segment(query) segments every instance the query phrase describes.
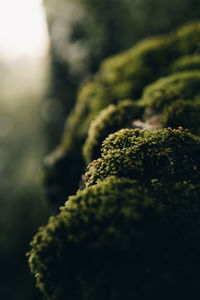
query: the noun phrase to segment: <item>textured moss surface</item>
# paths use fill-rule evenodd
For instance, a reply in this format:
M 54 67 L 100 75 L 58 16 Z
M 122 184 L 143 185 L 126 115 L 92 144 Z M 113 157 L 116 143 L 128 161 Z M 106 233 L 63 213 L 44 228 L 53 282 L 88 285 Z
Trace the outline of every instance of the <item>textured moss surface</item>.
M 159 0 L 139 0 L 135 1 L 129 0 L 95 0 L 95 6 L 93 0 L 43 0 L 48 26 L 48 32 L 50 36 L 50 49 L 49 53 L 50 65 L 50 83 L 49 81 L 47 100 L 53 100 L 52 105 L 58 100 L 57 105 L 62 107 L 62 114 L 57 115 L 53 121 L 47 123 L 48 147 L 50 149 L 59 143 L 64 123 L 64 118 L 68 116 L 76 100 L 76 91 L 81 81 L 87 76 L 96 72 L 102 59 L 130 47 L 138 40 L 146 36 L 162 33 L 166 33 L 180 25 L 192 20 L 196 20 L 199 18 L 200 2 L 197 0 L 175 0 L 169 3 L 169 0 L 162 0 L 162 4 Z M 148 22 L 153 17 L 153 22 Z
M 100 156 L 101 145 L 103 141 L 109 134 L 114 132 L 122 128 L 131 128 L 134 120 L 140 118 L 143 110 L 143 108 L 136 103 L 130 100 L 126 100 L 121 102 L 117 105 L 110 105 L 105 109 L 101 111 L 97 117 L 91 124 L 89 128 L 88 137 L 84 145 L 83 150 L 84 155 L 85 159 L 88 163 Z
M 171 65 L 170 66 L 171 72 L 180 72 L 190 70 L 200 70 L 200 55 L 198 54 L 190 55 L 181 57 L 174 61 L 175 62 Z
M 102 148 L 102 157 L 92 162 L 88 167 L 88 171 L 85 175 L 85 180 L 87 185 L 95 184 L 99 180 L 103 180 L 107 177 L 113 175 L 120 177 L 127 177 L 131 179 L 136 179 L 148 184 L 149 181 L 155 178 L 165 183 L 188 180 L 192 182 L 198 182 L 200 174 L 200 138 L 191 134 L 186 130 L 181 129 L 173 130 L 170 128 L 157 130 L 123 129 L 107 137 L 103 143 Z
M 193 133 L 199 135 L 200 133 L 200 120 L 199 116 L 200 112 L 200 92 L 199 88 L 200 84 L 200 71 L 194 70 L 179 72 L 162 78 L 145 88 L 141 99 L 136 102 L 129 100 L 129 102 L 125 101 L 121 101 L 117 106 L 112 105 L 101 111 L 89 127 L 88 137 L 83 149 L 86 161 L 89 162 L 100 156 L 100 149 L 104 138 L 106 138 L 109 134 L 122 128 L 130 128 L 142 126 L 147 129 L 168 127 L 177 128 L 180 126 L 190 129 Z M 139 121 L 134 123 L 133 121 L 139 119 L 144 123 L 140 125 Z
M 199 269 L 200 265 L 199 256 L 200 244 L 199 240 L 200 204 L 199 199 L 200 185 L 193 185 L 185 181 L 168 186 L 155 179 L 145 186 L 140 182 L 124 178 L 109 177 L 103 181 L 78 193 L 74 197 L 72 195 L 61 210 L 60 214 L 51 218 L 46 226 L 41 228 L 32 242 L 32 249 L 29 254 L 29 261 L 32 272 L 36 275 L 37 284 L 46 299 L 95 300 L 110 299 L 116 300 L 129 299 L 173 299 L 193 297 L 198 296 L 200 292 L 199 283 Z
M 160 120 L 162 128 L 163 127 L 171 126 L 173 128 L 180 126 L 190 129 L 193 133 L 199 135 L 200 133 L 200 122 L 199 118 L 200 106 L 200 92 L 199 88 L 200 82 L 200 71 L 193 70 L 189 71 L 179 72 L 163 78 L 159 79 L 155 82 L 145 88 L 142 99 L 138 102 L 146 108 L 147 114 L 142 117 L 145 119 L 147 119 L 152 116 L 158 114 L 160 115 Z
M 200 277 L 200 262 L 199 258 L 200 244 L 200 138 L 191 134 L 188 130 L 167 128 L 158 130 L 123 129 L 110 135 L 104 140 L 102 148 L 102 157 L 89 165 L 89 170 L 85 175 L 86 186 L 84 190 L 69 198 L 57 216 L 51 217 L 47 225 L 41 228 L 34 238 L 31 244 L 32 248 L 28 255 L 31 270 L 35 275 L 38 286 L 46 299 L 95 300 L 110 299 L 116 300 L 129 299 L 159 299 L 198 297 L 200 293 L 199 283 Z
M 114 128 L 118 129 L 129 126 L 131 117 L 124 116 L 120 122 L 116 123 L 117 115 L 113 119 L 113 123 L 106 120 L 105 113 L 109 117 L 108 111 L 102 113 L 97 119 L 101 119 L 103 114 L 104 125 L 98 130 L 94 129 L 95 119 L 102 109 L 106 109 L 108 105 L 116 105 L 116 111 L 119 101 L 126 99 L 132 99 L 133 106 L 143 105 L 143 109 L 139 110 L 141 114 L 138 118 L 146 123 L 146 115 L 142 113 L 145 108 L 151 109 L 151 114 L 158 114 L 160 118 L 160 127 L 173 126 L 182 126 L 191 129 L 193 133 L 199 134 L 199 123 L 196 117 L 199 106 L 199 88 L 200 74 L 198 69 L 185 68 L 187 71 L 166 76 L 174 72 L 173 67 L 177 59 L 194 55 L 197 57 L 196 53 L 199 48 L 200 34 L 200 23 L 196 22 L 185 26 L 178 30 L 164 36 L 148 38 L 137 44 L 132 49 L 108 59 L 103 62 L 98 73 L 92 78 L 85 82 L 80 89 L 78 94 L 76 106 L 67 120 L 65 130 L 62 141 L 57 150 L 61 155 L 52 154 L 46 162 L 44 181 L 47 190 L 52 201 L 62 203 L 67 194 L 75 192 L 83 171 L 84 161 L 82 155 L 82 147 L 85 142 L 90 124 L 92 123 L 88 139 L 84 148 L 84 155 L 87 161 L 89 161 L 99 156 L 100 143 L 104 137 L 102 133 L 104 126 L 105 132 L 112 133 Z M 167 108 L 166 103 L 175 99 L 179 102 Z M 180 108 L 180 99 L 186 101 L 183 109 Z M 132 114 L 133 122 L 136 117 L 132 109 L 130 109 L 130 115 Z M 72 177 L 70 173 L 72 169 L 73 165 L 73 170 L 78 176 Z M 195 122 L 194 127 L 189 121 L 195 117 Z M 165 94 L 169 95 L 166 100 L 161 91 Z M 57 183 L 55 188 L 53 184 L 54 180 Z M 178 113 L 176 110 L 176 106 L 179 106 Z M 184 118 L 188 114 L 189 120 Z M 156 97 L 158 90 L 161 93 Z M 60 171 L 60 165 L 64 166 Z M 60 193 L 56 194 L 57 189 Z M 94 134 L 92 139 L 92 130 Z M 146 114 L 148 119 L 149 113 Z M 62 163 L 58 163 L 61 159 Z M 91 143 L 89 146 L 89 139 Z
M 178 94 L 185 98 L 194 98 L 196 95 L 199 99 L 199 88 L 200 76 L 200 72 L 199 70 L 195 71 L 187 71 L 173 74 L 169 76 L 160 78 L 152 84 L 146 87 L 143 93 L 143 97 L 146 97 L 151 96 L 158 91 L 169 90 L 167 91 L 175 94 Z

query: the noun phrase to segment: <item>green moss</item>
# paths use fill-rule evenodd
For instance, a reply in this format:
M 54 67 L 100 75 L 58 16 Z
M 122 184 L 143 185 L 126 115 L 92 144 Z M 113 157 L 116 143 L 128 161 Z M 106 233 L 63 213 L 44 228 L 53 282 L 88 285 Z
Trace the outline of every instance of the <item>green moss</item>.
M 62 195 L 62 200 L 71 190 L 75 191 L 78 185 L 78 177 L 80 178 L 83 171 L 82 147 L 87 137 L 87 132 L 91 123 L 97 116 L 100 111 L 111 104 L 116 105 L 120 100 L 129 99 L 133 99 L 134 101 L 140 97 L 145 86 L 146 86 L 162 76 L 166 75 L 170 67 L 176 59 L 185 55 L 191 55 L 199 48 L 200 24 L 198 22 L 186 26 L 168 35 L 149 38 L 135 45 L 132 49 L 106 60 L 102 64 L 99 71 L 94 77 L 83 84 L 78 93 L 77 102 L 73 111 L 67 120 L 61 144 L 59 148 L 63 155 L 62 165 L 65 166 L 61 172 L 59 166 L 54 158 L 54 164 L 49 164 L 46 169 L 44 178 L 49 178 L 45 183 L 47 190 L 54 190 L 58 189 L 66 192 Z M 181 94 L 181 98 L 190 100 L 199 101 L 199 82 L 200 76 L 198 71 L 193 71 L 191 75 L 184 73 L 181 75 L 177 74 L 167 79 L 162 79 L 150 87 L 143 93 L 144 97 L 148 97 L 152 96 L 151 91 L 161 89 L 164 83 L 170 86 L 169 90 L 176 94 Z M 73 179 L 71 176 L 71 164 L 78 175 Z M 58 176 L 57 185 L 51 187 L 48 183 L 54 181 Z M 57 202 L 56 193 L 51 197 Z M 88 151 L 88 160 L 92 158 Z M 149 106 L 146 102 L 144 105 Z
M 166 74 L 169 64 L 173 63 L 174 60 L 181 56 L 188 54 L 189 50 L 193 53 L 195 48 L 198 49 L 200 28 L 200 23 L 195 23 L 185 26 L 181 29 L 165 36 L 155 37 L 149 38 L 142 41 L 137 44 L 131 49 L 108 59 L 103 62 L 98 73 L 89 81 L 82 85 L 79 92 L 75 109 L 69 120 L 69 124 L 66 129 L 66 133 L 64 136 L 64 140 L 69 140 L 68 134 L 70 133 L 77 134 L 77 129 L 81 130 L 82 136 L 86 137 L 87 131 L 90 123 L 97 116 L 98 112 L 106 107 L 110 104 L 115 104 L 120 100 L 126 99 L 128 98 L 135 99 L 139 98 L 144 87 L 162 76 Z M 190 45 L 184 48 L 182 44 L 186 44 L 186 40 Z M 74 122 L 70 121 L 73 117 Z M 183 35 L 185 31 L 186 37 Z
M 181 57 L 174 61 L 174 63 L 170 66 L 171 72 L 180 72 L 190 70 L 200 70 L 200 55 L 188 55 L 190 56 L 185 56 Z
M 138 101 L 137 103 L 133 101 L 129 104 L 122 100 L 118 106 L 112 105 L 101 111 L 95 120 L 90 125 L 87 139 L 83 149 L 85 159 L 88 162 L 99 157 L 100 153 L 101 144 L 106 137 L 111 133 L 123 128 L 133 128 L 133 123 L 134 119 L 140 119 L 147 128 L 155 125 L 155 115 L 159 116 L 160 128 L 165 127 L 169 127 L 176 128 L 180 126 L 191 130 L 195 134 L 200 134 L 200 123 L 199 119 L 200 105 L 200 93 L 199 89 L 200 83 L 200 71 L 188 71 L 185 72 L 174 74 L 160 79 L 156 82 L 145 89 L 143 98 Z M 142 115 L 143 110 L 146 112 Z
M 87 163 L 91 162 L 94 159 L 99 158 L 100 154 L 101 145 L 103 141 L 109 134 L 114 132 L 122 128 L 131 128 L 134 120 L 140 118 L 143 110 L 138 104 L 130 100 L 119 102 L 119 104 L 115 106 L 114 105 L 110 105 L 105 109 L 101 111 L 97 117 L 91 124 L 88 133 L 88 137 L 84 145 L 83 150 L 84 156 Z
M 193 71 L 188 71 L 176 73 L 166 77 L 160 79 L 154 83 L 146 87 L 143 93 L 143 96 L 139 102 L 142 106 L 146 108 L 143 118 L 146 122 L 153 116 L 159 114 L 160 118 L 161 127 L 169 127 L 175 128 L 181 126 L 188 129 L 193 133 L 199 135 L 200 131 L 199 113 L 200 109 L 200 93 L 199 89 L 200 81 L 200 71 L 192 70 Z
M 165 106 L 163 114 L 163 123 L 164 127 L 169 127 L 176 128 L 180 126 L 190 129 L 194 134 L 200 135 L 200 117 L 199 119 L 200 113 L 200 102 L 198 105 L 193 103 L 192 101 L 187 101 L 179 99 L 172 103 L 169 106 Z
M 197 96 L 199 97 L 200 71 L 186 71 L 184 72 L 176 73 L 166 77 L 161 78 L 156 81 L 152 84 L 146 87 L 143 93 L 143 98 L 152 96 L 158 92 L 166 91 L 169 93 L 173 94 L 178 95 L 186 99 L 188 98 L 193 99 Z M 146 99 L 146 103 L 148 106 L 148 99 Z M 153 103 L 150 104 L 153 105 Z
M 103 62 L 98 73 L 89 81 L 82 85 L 79 92 L 76 106 L 73 114 L 74 123 L 83 129 L 81 134 L 86 135 L 90 123 L 96 116 L 99 111 L 110 104 L 114 104 L 121 100 L 129 98 L 134 99 L 139 98 L 144 87 L 166 73 L 169 64 L 179 57 L 188 54 L 189 48 L 191 49 L 191 53 L 193 53 L 195 47 L 198 48 L 200 27 L 200 23 L 193 23 L 195 24 L 188 25 L 177 31 L 168 35 L 164 36 L 148 38 L 138 43 L 131 49 L 108 59 Z M 68 139 L 68 131 L 74 130 L 72 125 L 69 130 L 67 126 L 65 139 Z M 191 45 L 185 48 L 181 45 L 187 42 Z M 185 31 L 186 37 L 183 35 Z
M 111 135 L 103 142 L 102 149 L 102 157 L 92 162 L 88 167 L 88 171 L 85 175 L 85 180 L 87 185 L 95 184 L 99 180 L 104 180 L 106 177 L 114 175 L 120 177 L 127 177 L 127 178 L 140 180 L 147 183 L 152 179 L 158 179 L 163 182 L 176 182 L 180 180 L 191 180 L 191 182 L 196 182 L 199 180 L 200 172 L 200 138 L 191 134 L 188 130 L 166 128 L 168 129 L 153 130 L 123 129 Z
M 123 178 L 109 177 L 104 181 L 83 191 L 79 191 L 76 195 L 69 198 L 59 215 L 50 218 L 49 223 L 40 229 L 31 243 L 32 248 L 29 254 L 29 263 L 37 281 L 37 285 L 41 290 L 45 299 L 56 300 L 70 299 L 75 300 L 96 300 L 109 299 L 120 300 L 125 299 L 129 300 L 136 299 L 170 299 L 170 295 L 178 296 L 182 298 L 193 294 L 194 290 L 199 293 L 199 252 L 200 248 L 199 235 L 199 220 L 200 204 L 199 199 L 200 185 L 195 186 L 186 182 L 178 183 L 168 187 L 158 181 L 154 180 L 146 186 L 136 181 Z
M 200 27 L 200 23 L 198 22 L 195 23 L 187 24 L 176 31 L 175 36 L 175 44 L 179 51 L 179 53 L 182 53 L 186 55 L 192 54 L 196 52 L 199 48 L 200 37 L 199 36 Z

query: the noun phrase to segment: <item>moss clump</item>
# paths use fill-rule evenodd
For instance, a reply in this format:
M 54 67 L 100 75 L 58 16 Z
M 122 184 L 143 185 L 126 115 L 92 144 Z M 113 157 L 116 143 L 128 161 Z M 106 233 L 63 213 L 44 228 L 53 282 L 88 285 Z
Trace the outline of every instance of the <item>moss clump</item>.
M 169 126 L 173 128 L 180 126 L 187 128 L 193 133 L 199 135 L 200 133 L 200 122 L 198 117 L 200 109 L 200 93 L 199 89 L 200 81 L 200 71 L 188 71 L 186 72 L 176 73 L 166 77 L 160 79 L 151 85 L 147 86 L 144 91 L 143 96 L 139 103 L 146 108 L 144 113 L 143 118 L 147 123 L 151 117 L 155 115 L 159 115 L 160 119 L 161 127 L 167 127 Z
M 98 300 L 107 299 L 120 300 L 145 299 L 149 298 L 158 300 L 162 299 L 179 298 L 187 299 L 200 294 L 199 281 L 199 257 L 200 245 L 199 238 L 200 204 L 199 199 L 200 185 L 193 185 L 186 182 L 178 183 L 169 187 L 155 180 L 145 186 L 140 182 L 124 178 L 109 177 L 95 186 L 91 186 L 71 197 L 58 215 L 50 219 L 48 224 L 40 229 L 31 244 L 32 248 L 29 254 L 29 263 L 37 281 L 37 285 L 41 290 L 45 299 L 56 300 L 70 299 L 75 300 Z
M 140 180 L 147 183 L 153 179 L 157 179 L 164 183 L 188 180 L 192 182 L 198 182 L 200 174 L 200 138 L 189 133 L 188 130 L 166 128 L 168 129 L 154 130 L 123 129 L 111 135 L 103 142 L 102 149 L 102 157 L 92 162 L 88 167 L 88 171 L 85 175 L 85 180 L 87 185 L 95 184 L 99 180 L 104 180 L 106 177 L 114 175 L 118 177 L 127 177 L 127 178 Z
M 184 98 L 196 99 L 196 97 L 200 98 L 199 97 L 200 71 L 196 70 L 194 71 L 187 71 L 173 74 L 159 79 L 152 84 L 146 87 L 143 93 L 142 97 L 147 99 L 146 100 L 146 104 L 148 105 L 148 101 L 147 97 L 151 97 L 155 94 L 160 91 L 167 91 L 174 94 L 179 95 Z M 152 107 L 154 103 L 152 101 L 151 105 Z
M 200 70 L 200 55 L 188 55 L 190 56 L 185 56 L 181 57 L 174 61 L 174 62 L 170 67 L 172 73 L 175 72 L 181 72 L 191 70 Z
M 178 99 L 173 103 L 171 103 L 171 105 L 165 107 L 163 113 L 163 122 L 164 126 L 168 127 L 169 126 L 173 128 L 178 128 L 176 127 L 182 126 L 185 128 L 189 128 L 192 132 L 198 135 L 200 135 L 200 103 L 196 104 L 191 101 L 187 101 L 182 99 Z
M 52 163 L 46 165 L 44 177 L 44 182 L 47 191 L 56 190 L 53 184 L 54 179 L 58 177 L 57 184 L 58 189 L 66 192 L 61 195 L 51 194 L 53 201 L 57 202 L 59 197 L 59 204 L 71 190 L 75 191 L 76 189 L 83 170 L 84 161 L 82 157 L 82 147 L 87 137 L 87 132 L 91 123 L 97 116 L 100 111 L 111 104 L 116 105 L 120 100 L 129 99 L 137 100 L 142 95 L 144 87 L 151 83 L 169 72 L 171 64 L 180 57 L 187 55 L 191 55 L 199 48 L 200 23 L 196 22 L 188 25 L 168 35 L 146 39 L 136 45 L 131 49 L 125 52 L 104 61 L 101 65 L 99 72 L 90 80 L 83 84 L 79 91 L 76 104 L 74 109 L 67 120 L 65 130 L 62 141 L 59 147 L 59 152 L 63 154 L 63 163 L 65 172 L 61 172 L 56 160 L 57 156 L 53 154 Z M 184 99 L 194 97 L 199 94 L 199 74 L 196 74 L 195 83 L 190 85 L 190 78 L 187 78 L 188 82 L 188 87 L 185 91 Z M 178 85 L 178 89 L 184 81 L 185 72 L 179 81 L 177 74 L 177 84 L 174 80 L 174 86 Z M 71 166 L 69 162 L 73 165 L 73 168 L 79 176 L 71 178 Z M 145 91 L 144 96 L 150 96 L 149 88 Z M 90 154 L 93 150 L 89 150 L 87 160 L 93 158 Z M 157 83 L 152 89 L 159 89 L 159 84 Z M 173 80 L 169 79 L 169 85 Z M 193 72 L 192 79 L 195 75 Z M 85 149 L 85 155 L 87 156 Z
M 140 118 L 141 114 L 142 114 L 143 108 L 136 103 L 130 100 L 119 102 L 119 105 L 110 105 L 105 109 L 101 111 L 95 120 L 91 123 L 88 134 L 88 137 L 84 145 L 83 150 L 84 156 L 87 163 L 91 162 L 94 159 L 99 158 L 100 154 L 101 145 L 103 141 L 109 134 L 119 130 L 122 128 L 131 128 L 134 120 Z
M 132 128 L 135 126 L 140 126 L 138 121 L 134 126 L 134 120 L 139 119 L 147 129 L 168 127 L 177 128 L 180 126 L 190 129 L 193 133 L 199 135 L 200 133 L 200 123 L 199 119 L 200 105 L 200 93 L 199 89 L 200 81 L 200 71 L 189 71 L 185 72 L 174 74 L 160 79 L 151 85 L 147 86 L 143 94 L 143 96 L 137 103 L 133 101 L 122 101 L 116 106 L 112 105 L 101 111 L 95 120 L 90 124 L 88 137 L 84 146 L 84 156 L 87 162 L 88 162 L 99 157 L 100 153 L 101 144 L 106 137 L 111 133 L 123 128 Z

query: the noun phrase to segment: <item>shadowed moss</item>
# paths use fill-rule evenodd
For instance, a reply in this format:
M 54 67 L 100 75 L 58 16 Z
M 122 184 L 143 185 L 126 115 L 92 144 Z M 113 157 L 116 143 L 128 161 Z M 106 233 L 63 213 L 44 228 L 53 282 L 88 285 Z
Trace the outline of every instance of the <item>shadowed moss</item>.
M 94 300 L 110 299 L 114 300 L 151 299 L 169 299 L 173 295 L 172 299 L 178 298 L 187 299 L 200 294 L 199 281 L 199 255 L 200 245 L 199 238 L 200 204 L 199 199 L 200 185 L 193 185 L 187 182 L 182 182 L 167 186 L 156 180 L 151 181 L 147 187 L 140 182 L 124 178 L 109 177 L 102 182 L 78 192 L 76 196 L 71 196 L 59 215 L 50 218 L 49 223 L 40 229 L 31 243 L 32 248 L 28 255 L 31 271 L 35 274 L 37 285 L 41 290 L 45 299 L 58 300 L 68 299 L 73 300 Z
M 143 96 L 144 98 L 147 97 L 153 96 L 157 92 L 166 90 L 171 93 L 173 93 L 179 95 L 184 98 L 191 98 L 195 100 L 195 96 L 199 98 L 199 95 L 200 71 L 196 70 L 194 71 L 187 71 L 173 74 L 159 79 L 152 84 L 148 86 L 144 89 Z M 146 102 L 147 104 L 148 102 L 148 98 Z
M 182 126 L 191 130 L 191 132 L 200 135 L 200 100 L 198 104 L 194 103 L 191 101 L 187 101 L 180 99 L 179 99 L 172 103 L 168 106 L 165 106 L 163 113 L 163 122 L 164 126 L 168 127 L 169 126 L 173 128 L 178 128 L 176 127 Z
M 65 188 L 67 195 L 71 190 L 75 191 L 77 187 L 78 183 L 77 177 L 72 178 L 70 174 L 71 165 L 67 164 L 70 160 L 80 179 L 83 170 L 84 161 L 82 157 L 82 147 L 87 137 L 87 132 L 91 123 L 96 117 L 101 110 L 112 104 L 117 104 L 120 100 L 131 99 L 134 101 L 140 97 L 145 86 L 146 86 L 162 76 L 166 75 L 170 67 L 176 59 L 185 55 L 191 55 L 199 48 L 200 32 L 200 23 L 197 22 L 186 26 L 168 35 L 146 39 L 136 45 L 131 49 L 125 52 L 104 61 L 101 66 L 99 71 L 94 77 L 83 84 L 79 91 L 75 107 L 66 122 L 65 131 L 61 143 L 58 148 L 60 153 L 62 153 L 62 165 L 66 165 L 61 173 L 56 161 L 58 157 L 53 153 L 51 160 L 51 164 L 46 163 L 44 178 L 44 182 L 47 191 L 56 190 L 51 185 L 55 178 L 62 173 L 64 177 L 57 180 L 58 188 L 63 191 Z M 189 97 L 188 94 L 193 95 L 198 94 L 199 90 L 194 83 L 185 93 L 184 99 Z M 59 202 L 63 202 L 66 194 L 59 194 Z M 55 203 L 58 199 L 56 193 L 50 196 Z M 67 183 L 63 187 L 63 182 Z M 147 92 L 144 92 L 145 97 Z M 86 159 L 91 159 L 91 156 Z M 196 82 L 200 79 L 196 79 Z
M 60 136 L 60 132 L 63 127 L 64 117 L 70 113 L 70 109 L 74 106 L 77 88 L 81 81 L 89 74 L 96 72 L 99 65 L 102 59 L 129 47 L 142 37 L 166 32 L 190 20 L 194 20 L 200 18 L 198 13 L 200 5 L 197 0 L 176 0 L 172 3 L 166 0 L 163 0 L 161 4 L 159 0 L 139 0 L 135 1 L 127 0 L 96 0 L 95 3 L 91 0 L 45 0 L 43 1 L 46 14 L 50 39 L 50 80 L 48 90 L 49 92 L 47 97 L 51 99 L 58 99 L 61 103 L 63 107 L 63 114 L 58 122 L 52 124 L 48 124 L 48 134 L 50 131 L 48 142 L 51 147 L 58 143 Z M 153 14 L 154 18 L 153 22 L 149 22 Z
M 199 116 L 200 110 L 200 92 L 199 88 L 200 84 L 200 71 L 188 71 L 170 75 L 160 79 L 156 82 L 146 88 L 143 96 L 137 103 L 133 101 L 129 100 L 130 102 L 122 101 L 116 106 L 112 105 L 101 111 L 94 121 L 91 124 L 89 128 L 88 136 L 83 149 L 85 160 L 88 162 L 99 157 L 102 142 L 109 134 L 123 128 L 132 128 L 140 125 L 139 121 L 134 124 L 134 120 L 139 119 L 143 124 L 144 128 L 151 129 L 149 128 L 168 127 L 177 128 L 181 126 L 184 128 L 190 129 L 193 133 L 199 135 L 200 133 L 200 120 Z
M 110 104 L 106 109 L 102 110 L 94 121 L 90 125 L 88 133 L 88 137 L 84 145 L 83 150 L 84 156 L 87 163 L 91 162 L 94 159 L 99 158 L 100 154 L 101 145 L 103 141 L 109 134 L 114 132 L 122 128 L 131 128 L 134 120 L 140 118 L 143 110 L 142 106 L 141 108 L 138 104 L 130 100 L 124 100 L 126 101 L 119 102 L 119 104 L 115 106 Z
M 194 55 L 186 56 L 181 57 L 174 61 L 174 62 L 170 67 L 170 71 L 173 72 L 180 72 L 190 70 L 200 70 L 200 55 L 196 55 L 198 54 Z
M 102 157 L 94 161 L 88 166 L 88 171 L 85 175 L 86 186 L 87 185 L 95 184 L 99 180 L 104 180 L 106 177 L 114 175 L 118 177 L 127 177 L 127 178 L 140 180 L 147 183 L 152 179 L 158 179 L 164 183 L 188 180 L 192 182 L 198 182 L 200 174 L 200 138 L 191 134 L 188 130 L 166 128 L 168 129 L 152 130 L 128 129 L 123 129 L 115 133 L 108 136 L 102 144 Z
M 146 87 L 144 91 L 142 99 L 139 101 L 140 105 L 146 107 L 143 117 L 146 122 L 153 116 L 159 114 L 160 117 L 161 127 L 169 127 L 175 128 L 179 126 L 189 129 L 193 133 L 199 135 L 200 133 L 200 122 L 199 118 L 200 106 L 200 92 L 199 88 L 200 82 L 200 72 L 196 70 L 188 71 L 176 73 L 166 77 L 160 79 L 154 83 Z

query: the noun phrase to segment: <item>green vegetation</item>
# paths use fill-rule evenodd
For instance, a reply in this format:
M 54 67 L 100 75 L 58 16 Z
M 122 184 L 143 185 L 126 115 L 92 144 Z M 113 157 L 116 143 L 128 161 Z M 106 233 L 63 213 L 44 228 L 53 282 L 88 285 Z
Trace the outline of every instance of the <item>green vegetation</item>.
M 200 109 L 200 93 L 199 89 L 200 79 L 200 71 L 194 70 L 192 71 L 187 71 L 175 73 L 169 76 L 160 79 L 151 85 L 147 86 L 144 91 L 142 99 L 139 101 L 142 106 L 146 107 L 146 113 L 144 113 L 143 118 L 147 120 L 150 119 L 154 115 L 159 115 L 160 119 L 161 127 L 169 127 L 175 128 L 179 126 L 190 129 L 193 133 L 199 135 L 200 133 L 200 122 L 198 117 Z
M 200 151 L 200 138 L 189 133 L 188 130 L 167 128 L 167 129 L 152 130 L 130 129 L 122 129 L 114 134 L 110 134 L 105 140 L 102 145 L 102 157 L 92 162 L 87 169 L 89 169 L 85 176 L 86 184 L 89 185 L 97 183 L 99 180 L 103 180 L 109 176 L 126 177 L 132 179 L 136 179 L 148 184 L 150 180 L 155 178 L 164 183 L 183 181 L 198 182 L 200 174 Z
M 169 299 L 171 294 L 183 297 L 190 295 L 194 295 L 194 291 L 200 293 L 199 285 L 198 268 L 200 244 L 199 239 L 200 204 L 199 200 L 200 188 L 199 182 L 200 168 L 200 138 L 192 135 L 186 130 L 180 129 L 176 130 L 168 129 L 153 131 L 124 129 L 111 135 L 104 141 L 102 151 L 102 159 L 91 163 L 89 171 L 85 176 L 88 187 L 74 195 L 70 197 L 57 216 L 51 217 L 47 225 L 41 228 L 32 241 L 32 249 L 29 253 L 29 262 L 32 272 L 36 275 L 37 285 L 47 299 L 70 299 L 91 300 L 112 299 L 117 300 L 128 299 Z
M 67 121 L 62 141 L 54 153 L 47 158 L 44 179 L 49 197 L 53 205 L 58 206 L 65 202 L 56 216 L 50 218 L 46 226 L 41 227 L 31 243 L 32 248 L 28 254 L 30 268 L 45 299 L 54 300 L 96 300 L 109 299 L 113 300 L 152 299 L 158 300 L 199 298 L 199 258 L 200 244 L 199 240 L 200 208 L 199 196 L 200 192 L 200 123 L 199 119 L 200 107 L 200 78 L 199 59 L 197 55 L 199 44 L 200 23 L 193 23 L 167 35 L 143 40 L 131 49 L 104 61 L 97 74 L 83 83 L 79 90 L 77 102 Z M 90 163 L 81 179 L 84 168 L 83 152 L 86 163 Z M 76 192 L 79 181 L 82 189 Z M 74 196 L 65 197 L 71 192 Z
M 133 1 L 131 0 L 96 0 L 95 3 L 91 0 L 44 0 L 50 38 L 51 76 L 49 86 L 49 95 L 50 99 L 58 100 L 62 105 L 64 113 L 59 121 L 54 123 L 54 127 L 49 125 L 50 136 L 49 143 L 55 145 L 61 130 L 65 116 L 68 115 L 75 102 L 77 88 L 81 81 L 87 76 L 97 71 L 100 63 L 104 58 L 129 48 L 140 39 L 152 35 L 165 33 L 189 21 L 197 20 L 199 17 L 200 4 L 198 0 L 174 0 L 172 3 L 166 0 L 148 0 L 148 2 L 144 0 Z M 185 48 L 184 41 L 181 45 Z M 153 15 L 153 22 L 150 21 Z M 180 40 L 182 38 L 180 33 Z
M 168 127 L 177 128 L 180 126 L 190 129 L 193 133 L 199 135 L 200 133 L 200 121 L 199 117 L 200 107 L 200 93 L 199 89 L 200 83 L 200 70 L 187 71 L 176 73 L 160 79 L 146 88 L 143 93 L 142 98 L 137 101 L 121 101 L 117 106 L 111 105 L 101 111 L 91 124 L 88 132 L 88 136 L 83 149 L 85 159 L 88 163 L 100 156 L 100 150 L 103 140 L 110 134 L 122 128 L 130 128 L 137 127 L 138 121 L 134 125 L 134 120 L 142 120 L 144 128 L 157 128 Z
M 122 128 L 131 128 L 134 119 L 140 118 L 143 108 L 136 103 L 130 100 L 126 100 L 121 102 L 117 105 L 110 105 L 99 113 L 95 120 L 91 124 L 88 133 L 88 137 L 84 145 L 83 150 L 85 159 L 88 163 L 94 159 L 98 158 L 100 154 L 101 145 L 103 141 L 109 134 L 114 132 Z
M 131 117 L 126 117 L 117 124 L 113 118 L 113 125 L 106 117 L 107 112 L 98 117 L 105 119 L 105 125 L 101 125 L 98 133 L 90 133 L 99 130 L 93 129 L 97 121 L 95 119 L 101 110 L 108 107 L 109 104 L 118 105 L 119 100 L 129 99 L 133 99 L 133 106 L 138 107 L 135 112 L 137 116 L 133 116 L 133 122 L 136 117 L 145 123 L 149 115 L 149 108 L 154 116 L 154 101 L 158 107 L 160 103 L 171 101 L 171 97 L 177 101 L 183 100 L 187 102 L 183 110 L 179 109 L 177 113 L 175 103 L 168 109 L 166 105 L 162 104 L 157 113 L 160 118 L 160 125 L 155 128 L 177 125 L 187 127 L 190 121 L 186 120 L 182 122 L 182 116 L 187 115 L 187 110 L 189 106 L 189 117 L 193 118 L 199 109 L 199 86 L 200 74 L 198 69 L 177 73 L 173 71 L 174 65 L 177 60 L 186 56 L 198 55 L 195 54 L 199 47 L 200 23 L 196 22 L 185 26 L 167 35 L 145 39 L 137 44 L 131 49 L 125 52 L 105 60 L 101 65 L 99 71 L 93 78 L 88 80 L 80 87 L 76 104 L 74 109 L 71 113 L 66 122 L 65 129 L 62 140 L 56 151 L 46 160 L 44 179 L 45 186 L 48 196 L 52 203 L 64 203 L 67 194 L 75 193 L 81 177 L 84 166 L 84 162 L 81 149 L 86 139 L 89 126 L 92 123 L 88 139 L 84 148 L 84 152 L 87 162 L 98 157 L 98 150 L 101 142 L 106 136 L 101 133 L 105 128 L 105 132 L 109 133 L 119 129 L 125 126 L 129 127 Z M 193 133 L 199 134 L 199 123 L 196 118 L 197 124 L 189 126 Z M 167 100 L 163 95 L 159 100 L 156 94 L 161 89 L 165 90 L 164 94 L 167 94 Z M 75 174 L 72 180 L 71 171 Z M 139 110 L 141 114 L 139 117 Z
M 180 72 L 190 70 L 200 70 L 200 55 L 195 55 L 184 56 L 179 58 L 180 59 L 175 60 L 173 64 L 170 66 L 171 70 L 171 72 Z

